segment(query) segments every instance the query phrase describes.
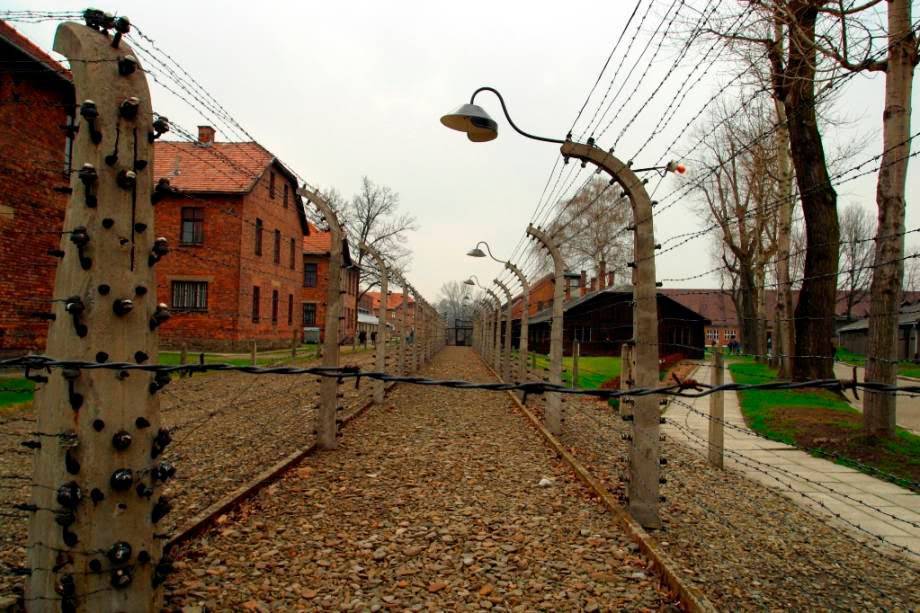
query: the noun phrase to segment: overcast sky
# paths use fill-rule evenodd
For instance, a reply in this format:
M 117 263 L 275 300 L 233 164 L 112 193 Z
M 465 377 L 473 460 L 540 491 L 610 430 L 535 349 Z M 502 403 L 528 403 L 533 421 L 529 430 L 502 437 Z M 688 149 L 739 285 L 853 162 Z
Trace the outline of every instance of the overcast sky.
M 500 265 L 464 256 L 477 240 L 487 240 L 500 258 L 510 255 L 532 217 L 558 155 L 558 146 L 524 139 L 511 131 L 495 98 L 486 94 L 477 99 L 499 122 L 499 139 L 478 145 L 440 125 L 438 117 L 466 101 L 477 86 L 491 85 L 503 92 L 515 123 L 531 133 L 564 138 L 634 7 L 634 0 L 545 2 L 329 2 L 182 2 L 178 1 L 99 3 L 99 8 L 127 16 L 199 81 L 249 133 L 312 184 L 353 195 L 364 175 L 399 192 L 402 209 L 416 217 L 421 228 L 407 240 L 414 253 L 409 279 L 432 301 L 443 282 L 475 274 L 485 283 L 498 275 Z M 657 38 L 640 62 L 636 59 L 670 2 L 657 1 L 632 47 L 622 43 L 574 131 L 577 138 L 599 106 L 618 67 L 620 73 L 608 97 L 620 95 L 600 126 L 614 120 L 598 144 L 607 149 L 635 114 L 614 152 L 625 160 L 637 155 L 636 166 L 648 166 L 677 156 L 665 148 L 730 74 L 728 66 L 712 69 L 674 113 L 670 126 L 651 142 L 649 137 L 681 81 L 695 65 L 693 56 L 678 65 L 650 105 L 634 114 L 671 67 L 681 39 L 672 35 L 662 47 L 632 99 L 624 105 L 634 87 L 620 88 L 630 68 L 636 66 L 631 82 L 638 81 L 656 47 Z M 884 76 L 854 78 L 843 93 L 843 110 L 855 124 L 849 132 L 828 137 L 845 141 L 863 133 L 873 137 L 858 161 L 879 153 Z M 658 278 L 684 277 L 712 268 L 707 236 L 670 251 L 658 259 Z M 658 242 L 703 226 L 689 201 L 676 204 L 654 218 Z M 153 108 L 190 129 L 207 121 L 187 103 L 155 86 Z M 838 187 L 841 207 L 854 201 L 874 210 L 874 175 Z M 64 1 L 24 2 L 5 0 L 5 9 L 82 10 L 86 3 Z M 12 24 L 46 50 L 51 48 L 55 23 Z M 908 185 L 908 229 L 917 226 L 920 218 L 911 196 L 920 188 L 918 161 L 913 159 Z M 715 286 L 716 279 L 706 278 L 668 286 Z M 662 197 L 679 184 L 668 177 L 655 194 Z M 571 184 L 579 186 L 590 168 Z M 563 173 L 560 189 L 571 180 Z M 644 14 L 645 1 L 632 25 Z M 218 127 L 218 140 L 229 139 Z M 651 176 L 650 191 L 659 180 Z M 687 134 L 678 143 L 692 142 Z

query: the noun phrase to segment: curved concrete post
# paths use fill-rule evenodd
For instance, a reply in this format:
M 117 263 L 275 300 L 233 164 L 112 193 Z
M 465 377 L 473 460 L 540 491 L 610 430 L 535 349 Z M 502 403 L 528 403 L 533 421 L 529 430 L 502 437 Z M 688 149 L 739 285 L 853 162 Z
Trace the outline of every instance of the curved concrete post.
M 527 234 L 539 242 L 550 252 L 554 265 L 554 294 L 550 340 L 550 384 L 562 385 L 563 333 L 564 291 L 564 275 L 565 265 L 558 245 L 555 239 L 541 229 L 528 225 Z M 561 398 L 558 392 L 547 393 L 545 417 L 547 429 L 554 435 L 561 435 L 563 419 Z
M 493 326 L 491 332 L 493 336 L 491 356 L 495 373 L 500 376 L 501 370 L 501 331 L 500 329 L 502 320 L 501 311 L 501 301 L 497 294 L 488 288 L 483 288 L 486 293 L 491 297 L 494 302 L 493 306 L 494 312 L 492 318 Z
M 510 382 L 512 375 L 511 360 L 512 338 L 512 295 L 508 287 L 497 279 L 493 282 L 502 290 L 506 297 L 505 337 L 505 341 L 503 349 L 503 362 L 502 377 L 506 382 Z
M 633 210 L 634 260 L 631 264 L 634 297 L 633 308 L 635 359 L 635 385 L 639 387 L 654 387 L 658 385 L 658 370 L 659 366 L 657 298 L 652 204 L 643 183 L 629 167 L 610 153 L 597 148 L 590 139 L 586 145 L 567 141 L 561 147 L 561 155 L 590 162 L 607 172 L 629 198 Z M 645 528 L 658 528 L 661 524 L 658 514 L 659 496 L 659 430 L 660 416 L 658 396 L 651 395 L 635 398 L 632 443 L 630 454 L 630 480 L 628 484 L 629 513 Z
M 518 381 L 525 382 L 528 380 L 528 348 L 529 340 L 528 336 L 529 320 L 529 293 L 530 289 L 526 277 L 519 268 L 510 262 L 506 262 L 505 267 L 512 272 L 516 276 L 522 287 L 522 304 L 521 325 L 519 345 Z
M 387 300 L 382 298 L 378 310 L 377 339 L 375 347 L 375 368 L 379 373 L 386 370 L 387 316 Z M 380 276 L 381 295 L 385 298 L 389 289 L 387 268 L 384 258 L 377 250 L 362 242 L 358 249 L 369 254 L 377 266 Z M 379 404 L 383 402 L 385 394 L 385 381 L 375 380 L 373 397 L 375 403 Z
M 324 367 L 339 367 L 339 347 L 340 321 L 343 300 L 341 282 L 341 272 L 343 264 L 343 231 L 334 211 L 320 194 L 304 186 L 298 189 L 298 194 L 317 207 L 329 227 L 331 235 L 325 311 L 323 353 L 322 363 Z M 320 449 L 334 450 L 337 445 L 337 427 L 336 418 L 338 397 L 338 380 L 333 377 L 322 377 L 320 384 L 320 403 L 316 418 L 317 443 Z

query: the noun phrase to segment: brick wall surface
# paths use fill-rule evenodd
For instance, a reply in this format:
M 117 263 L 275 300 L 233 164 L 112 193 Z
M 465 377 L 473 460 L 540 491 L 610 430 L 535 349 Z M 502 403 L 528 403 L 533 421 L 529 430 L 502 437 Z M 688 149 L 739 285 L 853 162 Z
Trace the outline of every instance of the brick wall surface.
M 0 271 L 0 354 L 13 354 L 44 350 L 48 323 L 35 317 L 34 312 L 49 312 L 57 259 L 48 255 L 48 250 L 60 248 L 64 214 L 68 196 L 53 189 L 67 187 L 69 182 L 65 169 L 66 136 L 60 126 L 67 124 L 67 111 L 73 109 L 73 96 L 69 86 L 51 73 L 39 73 L 36 69 L 8 72 L 9 67 L 33 66 L 21 63 L 22 57 L 0 44 L 0 117 Z

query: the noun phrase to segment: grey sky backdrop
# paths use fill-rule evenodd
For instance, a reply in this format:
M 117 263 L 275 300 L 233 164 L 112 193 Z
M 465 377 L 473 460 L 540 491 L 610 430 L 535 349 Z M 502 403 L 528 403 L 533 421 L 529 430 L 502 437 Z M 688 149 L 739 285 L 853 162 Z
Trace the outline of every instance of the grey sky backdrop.
M 97 7 L 127 16 L 206 87 L 250 134 L 313 184 L 352 195 L 365 175 L 399 192 L 402 209 L 416 216 L 421 229 L 408 238 L 414 257 L 408 278 L 432 300 L 443 282 L 474 274 L 488 282 L 501 270 L 499 264 L 464 256 L 477 240 L 487 240 L 500 258 L 509 256 L 532 217 L 558 155 L 558 146 L 523 139 L 509 129 L 496 98 L 484 93 L 478 100 L 501 124 L 498 140 L 478 145 L 440 125 L 438 117 L 467 100 L 476 87 L 489 84 L 504 92 L 513 120 L 526 131 L 564 138 L 635 4 L 633 0 L 545 2 L 355 2 L 105 2 Z M 622 106 L 655 50 L 657 38 L 639 63 L 636 59 L 670 2 L 648 0 L 639 9 L 633 28 L 650 1 L 654 6 L 626 59 L 620 46 L 575 130 L 576 137 L 583 133 L 618 66 L 623 66 L 609 96 L 623 90 L 600 126 L 617 116 L 598 144 L 607 149 L 672 65 L 682 39 L 672 32 L 629 104 Z M 732 74 L 728 66 L 715 66 L 678 108 L 668 129 L 650 142 L 648 138 L 681 81 L 699 58 L 687 57 L 626 132 L 615 151 L 627 160 L 644 146 L 635 164 L 646 166 L 678 156 L 665 148 L 700 107 Z M 870 145 L 855 159 L 859 162 L 880 152 L 883 75 L 853 78 L 842 95 L 841 110 L 856 126 L 830 139 L 844 142 L 861 134 L 871 134 Z M 662 255 L 658 261 L 658 278 L 684 277 L 712 268 L 709 234 Z M 655 217 L 658 242 L 703 226 L 687 200 Z M 200 114 L 170 93 L 153 86 L 153 107 L 188 129 L 205 122 Z M 874 175 L 838 187 L 841 206 L 856 201 L 874 210 Z M 84 2 L 46 0 L 39 4 L 4 0 L 4 9 L 82 10 Z M 50 50 L 56 23 L 12 24 L 44 48 Z M 908 183 L 908 229 L 920 222 L 912 196 L 920 187 L 920 168 L 914 159 Z M 656 198 L 668 194 L 681 180 L 669 177 L 658 187 Z M 715 286 L 718 281 L 710 277 L 669 286 Z M 633 64 L 637 68 L 623 89 L 623 80 Z M 587 177 L 588 168 L 571 185 L 575 188 Z M 659 179 L 650 174 L 650 192 Z M 570 184 L 565 173 L 558 187 Z M 678 143 L 692 143 L 688 133 Z

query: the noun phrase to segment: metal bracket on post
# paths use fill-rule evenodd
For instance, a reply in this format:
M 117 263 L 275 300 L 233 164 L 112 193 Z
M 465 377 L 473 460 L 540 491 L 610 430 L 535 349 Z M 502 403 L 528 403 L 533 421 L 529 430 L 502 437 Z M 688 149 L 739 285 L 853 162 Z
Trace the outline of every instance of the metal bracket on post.
M 340 317 L 343 306 L 343 296 L 341 290 L 341 273 L 343 265 L 343 232 L 334 210 L 319 193 L 304 186 L 297 190 L 299 195 L 315 205 L 323 216 L 331 234 L 324 331 L 322 366 L 330 368 L 339 368 L 339 349 Z M 337 448 L 337 429 L 336 418 L 338 387 L 338 380 L 334 377 L 323 377 L 320 383 L 320 401 L 316 419 L 317 444 L 322 449 L 329 450 Z
M 68 445 L 44 445 L 34 450 L 31 502 L 38 509 L 30 517 L 27 550 L 30 569 L 26 596 L 29 611 L 44 613 L 54 611 L 133 611 L 150 613 L 161 610 L 161 585 L 172 564 L 163 554 L 157 523 L 170 508 L 166 496 L 154 495 L 161 484 L 152 478 L 160 462 L 152 452 L 168 443 L 168 433 L 160 428 L 159 391 L 169 376 L 138 371 L 125 378 L 110 369 L 67 369 L 53 370 L 35 394 L 36 431 L 68 436 Z M 72 175 L 63 228 L 82 229 L 77 240 L 64 235 L 52 296 L 72 298 L 52 303 L 56 317 L 50 324 L 46 353 L 59 361 L 158 362 L 158 326 L 168 312 L 156 302 L 155 263 L 169 251 L 166 242 L 154 233 L 153 190 L 153 113 L 144 70 L 120 74 L 118 64 L 133 53 L 124 41 L 113 47 L 111 37 L 105 32 L 69 21 L 58 26 L 53 49 L 69 59 L 76 99 L 82 102 L 84 128 L 74 135 L 73 166 L 95 169 L 85 186 L 77 172 Z M 112 164 L 106 164 L 106 156 L 116 156 Z
M 566 140 L 559 150 L 564 157 L 592 163 L 606 172 L 621 188 L 630 201 L 634 221 L 632 226 L 635 257 L 632 268 L 633 284 L 633 315 L 635 346 L 635 386 L 650 388 L 658 385 L 658 318 L 652 205 L 643 183 L 630 168 L 611 153 L 598 148 L 591 142 L 583 144 Z M 633 436 L 630 453 L 629 512 L 644 528 L 657 528 L 661 526 L 659 514 L 659 444 L 660 414 L 657 396 L 650 395 L 637 397 L 634 402 Z
M 380 253 L 362 241 L 359 249 L 369 254 L 377 266 L 380 276 L 381 294 L 382 298 L 378 310 L 377 339 L 375 350 L 375 369 L 379 372 L 384 372 L 386 367 L 387 319 L 387 311 L 388 303 L 387 296 L 389 289 L 388 276 L 386 262 Z M 385 394 L 385 382 L 381 380 L 374 380 L 374 402 L 378 404 L 383 403 Z
M 562 385 L 563 331 L 564 293 L 564 274 L 565 266 L 561 251 L 555 239 L 542 230 L 532 225 L 528 225 L 527 234 L 539 242 L 549 251 L 554 263 L 554 293 L 550 342 L 550 383 L 557 385 Z M 547 429 L 555 436 L 561 434 L 564 417 L 562 413 L 562 405 L 559 393 L 551 392 L 546 394 L 546 408 L 545 415 Z

